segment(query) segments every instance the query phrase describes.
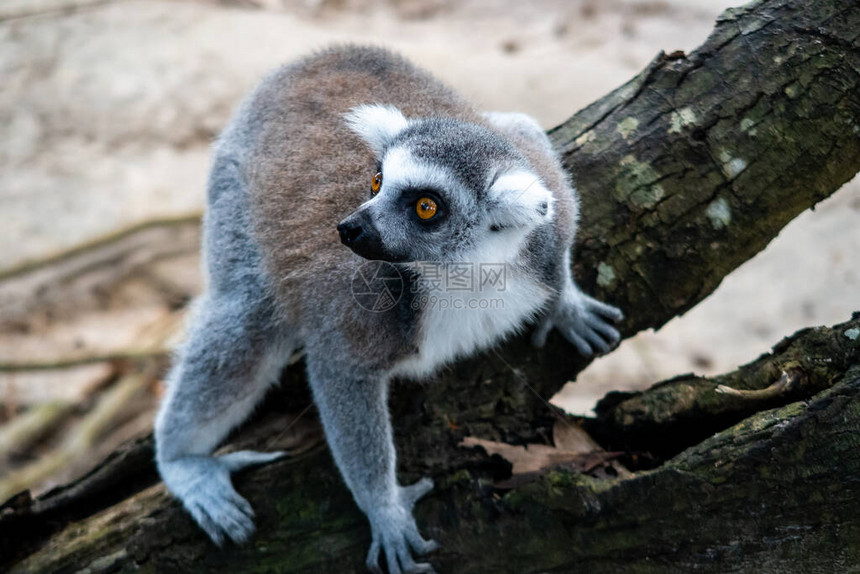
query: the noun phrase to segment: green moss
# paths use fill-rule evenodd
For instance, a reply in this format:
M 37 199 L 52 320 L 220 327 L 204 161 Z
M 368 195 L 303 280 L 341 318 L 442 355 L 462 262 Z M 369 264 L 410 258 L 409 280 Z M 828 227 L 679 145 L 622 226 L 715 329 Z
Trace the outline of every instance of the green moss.
M 660 177 L 650 164 L 638 161 L 633 155 L 623 157 L 620 163 L 623 176 L 616 180 L 616 192 L 618 199 L 627 200 L 637 207 L 644 208 L 653 208 L 665 195 L 665 191 L 661 185 L 655 183 Z
M 634 134 L 639 125 L 639 120 L 633 117 L 627 117 L 618 123 L 616 127 L 616 132 L 620 134 L 624 140 L 628 140 L 631 135 Z
M 668 133 L 680 133 L 684 127 L 685 128 L 695 125 L 698 119 L 695 113 L 691 107 L 686 107 L 672 112 L 670 116 L 670 128 L 668 129 Z
M 718 198 L 710 203 L 706 209 L 705 214 L 714 229 L 721 229 L 727 227 L 731 222 L 731 210 L 727 200 L 724 198 Z
M 462 469 L 448 476 L 444 477 L 442 481 L 439 483 L 439 487 L 447 488 L 460 483 L 471 483 L 473 479 L 470 471 L 466 469 Z
M 599 262 L 597 271 L 598 271 L 597 283 L 602 287 L 608 288 L 612 285 L 615 279 L 615 273 L 612 267 L 604 262 Z

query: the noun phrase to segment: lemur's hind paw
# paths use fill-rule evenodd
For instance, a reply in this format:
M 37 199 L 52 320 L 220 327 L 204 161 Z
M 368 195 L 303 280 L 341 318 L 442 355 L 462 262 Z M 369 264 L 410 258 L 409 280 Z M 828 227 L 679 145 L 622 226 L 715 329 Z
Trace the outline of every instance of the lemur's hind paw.
M 405 574 L 434 573 L 432 566 L 427 563 L 416 563 L 411 554 L 423 555 L 439 548 L 439 543 L 424 539 L 418 531 L 412 512 L 415 502 L 432 490 L 433 482 L 427 477 L 412 485 L 399 488 L 399 503 L 388 507 L 376 509 L 368 513 L 372 531 L 372 543 L 365 563 L 371 572 L 381 574 L 382 570 L 379 565 L 380 552 L 384 550 L 389 574 Z
M 242 543 L 248 540 L 255 530 L 253 508 L 232 486 L 230 473 L 248 466 L 266 463 L 281 457 L 286 453 L 259 453 L 251 451 L 239 451 L 216 458 L 209 456 L 187 457 L 172 461 L 160 463 L 160 471 L 171 491 L 179 498 L 195 520 L 217 546 L 221 546 L 227 538 L 236 543 Z
M 573 344 L 581 355 L 588 356 L 608 352 L 620 339 L 620 334 L 611 324 L 623 320 L 623 313 L 617 308 L 602 302 L 578 291 L 573 291 L 562 295 L 553 311 L 551 311 L 537 327 L 532 337 L 532 343 L 538 347 L 543 347 L 548 333 L 555 326 L 566 339 Z
M 216 545 L 221 546 L 227 537 L 237 544 L 247 541 L 253 533 L 255 529 L 253 518 L 254 514 L 250 504 L 233 489 L 232 485 L 219 480 L 210 482 L 201 488 L 189 494 L 183 502 L 193 517 Z

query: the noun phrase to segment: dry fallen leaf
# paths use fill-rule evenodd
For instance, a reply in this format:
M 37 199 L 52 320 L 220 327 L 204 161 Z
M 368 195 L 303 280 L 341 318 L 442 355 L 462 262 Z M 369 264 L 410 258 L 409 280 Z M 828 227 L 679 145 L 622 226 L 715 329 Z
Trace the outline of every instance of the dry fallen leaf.
M 560 450 L 572 453 L 579 453 L 584 454 L 603 451 L 602 447 L 592 439 L 588 433 L 577 424 L 571 423 L 567 421 L 558 421 L 554 424 L 553 431 L 553 440 L 555 447 Z
M 554 447 L 536 444 L 526 446 L 518 446 L 466 436 L 459 445 L 465 447 L 481 446 L 489 455 L 498 454 L 513 464 L 512 473 L 516 475 L 534 472 L 549 468 L 573 460 L 577 455 L 560 451 Z
M 579 426 L 566 420 L 555 423 L 553 430 L 553 439 L 555 446 L 536 444 L 519 446 L 472 437 L 465 437 L 458 446 L 468 448 L 481 447 L 490 455 L 497 454 L 513 464 L 511 479 L 495 483 L 498 488 L 512 488 L 531 481 L 553 468 L 564 467 L 571 468 L 587 473 L 599 468 L 602 472 L 594 473 L 600 477 L 625 476 L 631 474 L 614 459 L 621 453 L 606 452 Z M 615 471 L 605 471 L 609 466 Z

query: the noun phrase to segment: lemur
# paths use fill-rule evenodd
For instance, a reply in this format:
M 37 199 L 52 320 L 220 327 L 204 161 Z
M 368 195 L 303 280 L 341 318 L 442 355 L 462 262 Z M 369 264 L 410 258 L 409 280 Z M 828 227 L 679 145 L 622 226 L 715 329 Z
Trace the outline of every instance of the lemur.
M 236 452 L 216 457 L 211 454 L 228 433 L 247 418 L 295 351 L 303 348 L 309 384 L 334 459 L 357 504 L 369 520 L 373 539 L 365 564 L 377 573 L 383 551 L 389 572 L 432 572 L 431 565 L 413 560 L 438 546 L 420 535 L 411 511 L 416 502 L 434 487 L 429 477 L 408 486 L 399 486 L 387 399 L 392 379 L 425 379 L 453 360 L 479 352 L 534 324 L 533 342 L 540 347 L 554 327 L 584 355 L 605 352 L 620 339 L 612 323 L 623 318 L 620 310 L 581 293 L 571 276 L 571 251 L 578 218 L 578 200 L 571 182 L 538 122 L 520 113 L 481 113 L 436 78 L 382 48 L 343 46 L 324 50 L 272 72 L 240 107 L 215 145 L 204 220 L 203 253 L 208 285 L 191 310 L 186 341 L 177 352 L 155 425 L 157 465 L 164 482 L 216 544 L 246 541 L 254 530 L 253 510 L 231 484 L 231 472 L 278 458 L 285 453 Z M 460 299 L 494 297 L 502 303 L 486 308 L 428 305 L 431 278 L 448 265 L 504 264 L 504 285 L 478 285 L 449 295 Z M 357 304 L 353 280 L 369 260 L 387 262 L 405 282 L 398 299 L 379 309 Z

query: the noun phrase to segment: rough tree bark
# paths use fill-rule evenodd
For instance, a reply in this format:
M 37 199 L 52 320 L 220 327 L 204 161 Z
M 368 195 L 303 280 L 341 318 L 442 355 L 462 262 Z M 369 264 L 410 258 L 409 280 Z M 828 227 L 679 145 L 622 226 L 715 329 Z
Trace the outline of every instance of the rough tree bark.
M 432 474 L 438 487 L 416 510 L 422 531 L 443 543 L 431 560 L 441 572 L 685 572 L 692 571 L 821 572 L 857 570 L 860 559 L 860 401 L 860 315 L 842 325 L 801 331 L 752 364 L 717 379 L 681 377 L 636 395 L 610 394 L 599 406 L 597 418 L 581 422 L 606 448 L 625 452 L 623 460 L 636 470 L 630 477 L 596 478 L 561 466 L 506 490 L 496 487 L 511 471 L 500 457 L 456 446 L 466 435 L 516 444 L 547 443 L 556 413 L 543 401 L 586 365 L 557 337 L 538 353 L 523 338 L 453 367 L 430 384 L 396 387 L 391 401 L 403 481 Z M 692 54 L 660 55 L 635 79 L 581 112 L 550 133 L 582 192 L 584 217 L 575 272 L 584 287 L 627 311 L 624 335 L 663 324 L 709 295 L 726 274 L 759 251 L 796 215 L 837 190 L 860 169 L 860 4 L 853 0 L 769 0 L 724 13 L 707 42 Z M 300 366 L 288 369 L 265 414 L 234 437 L 230 447 L 274 448 L 288 444 L 302 451 L 293 458 L 237 477 L 237 485 L 257 509 L 259 531 L 249 545 L 216 550 L 153 477 L 150 439 L 127 446 L 82 480 L 33 501 L 24 493 L 0 507 L 0 562 L 15 572 L 202 571 L 362 572 L 370 532 L 339 477 L 307 414 L 300 419 L 301 436 L 284 443 L 285 413 L 299 413 L 309 402 Z

